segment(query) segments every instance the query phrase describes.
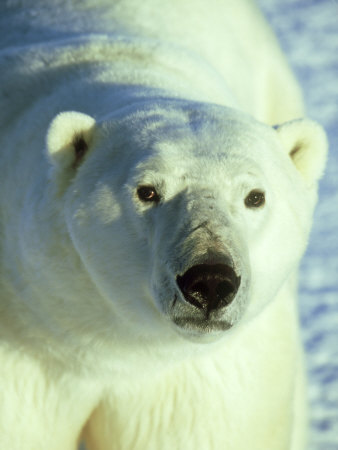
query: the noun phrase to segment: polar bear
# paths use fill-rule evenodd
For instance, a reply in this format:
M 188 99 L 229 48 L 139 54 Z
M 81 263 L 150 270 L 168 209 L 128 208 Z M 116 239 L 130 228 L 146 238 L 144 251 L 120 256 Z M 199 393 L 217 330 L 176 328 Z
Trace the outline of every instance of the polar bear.
M 317 195 L 317 183 L 324 169 L 327 141 L 322 127 L 304 116 L 300 91 L 267 24 L 251 1 L 155 0 L 86 0 L 82 2 L 27 0 L 18 8 L 13 2 L 1 8 L 0 92 L 1 96 L 0 259 L 0 448 L 15 450 L 75 450 L 83 441 L 89 450 L 244 450 L 301 450 L 306 444 L 305 382 L 296 306 L 297 268 L 307 242 Z

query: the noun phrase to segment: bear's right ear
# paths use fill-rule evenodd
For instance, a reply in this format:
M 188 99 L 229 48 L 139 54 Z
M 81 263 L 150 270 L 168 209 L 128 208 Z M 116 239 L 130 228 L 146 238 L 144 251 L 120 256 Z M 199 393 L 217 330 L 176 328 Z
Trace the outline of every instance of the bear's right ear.
M 317 182 L 323 173 L 326 161 L 328 143 L 325 131 L 318 123 L 309 119 L 297 119 L 274 127 L 284 148 L 288 153 L 292 161 L 299 172 L 308 185 L 312 185 Z
M 77 112 L 62 112 L 55 117 L 51 123 L 47 135 L 47 150 L 49 158 L 54 166 L 60 170 L 69 169 L 76 169 L 82 161 L 86 153 L 89 149 L 93 141 L 96 123 L 94 119 L 88 115 Z

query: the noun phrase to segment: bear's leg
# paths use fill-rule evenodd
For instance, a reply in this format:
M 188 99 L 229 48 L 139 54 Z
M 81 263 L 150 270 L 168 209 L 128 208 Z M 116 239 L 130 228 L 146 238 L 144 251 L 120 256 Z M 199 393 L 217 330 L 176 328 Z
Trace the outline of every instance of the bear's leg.
M 51 362 L 48 369 L 42 367 L 23 353 L 19 355 L 8 354 L 0 348 L 0 448 L 11 450 L 77 450 L 79 443 L 79 439 L 82 429 L 96 402 L 96 392 L 88 380 L 83 380 L 60 371 Z
M 79 450 L 106 450 L 119 449 L 120 447 L 119 443 L 115 440 L 120 433 L 116 430 L 114 431 L 112 424 L 114 424 L 112 409 L 109 399 L 107 397 L 106 400 L 100 403 L 89 419 L 88 422 L 84 428 L 82 436 L 83 442 Z

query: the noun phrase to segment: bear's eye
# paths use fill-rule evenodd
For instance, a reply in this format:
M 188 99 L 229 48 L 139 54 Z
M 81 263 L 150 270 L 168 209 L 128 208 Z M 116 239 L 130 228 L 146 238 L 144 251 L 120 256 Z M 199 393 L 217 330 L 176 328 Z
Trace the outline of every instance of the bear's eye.
M 139 199 L 144 202 L 152 202 L 157 203 L 160 201 L 160 197 L 157 192 L 155 188 L 152 186 L 148 186 L 142 185 L 144 186 L 139 186 L 137 189 L 137 194 Z
M 255 208 L 262 207 L 265 203 L 265 193 L 259 190 L 252 190 L 246 197 L 244 202 L 246 207 L 251 208 Z

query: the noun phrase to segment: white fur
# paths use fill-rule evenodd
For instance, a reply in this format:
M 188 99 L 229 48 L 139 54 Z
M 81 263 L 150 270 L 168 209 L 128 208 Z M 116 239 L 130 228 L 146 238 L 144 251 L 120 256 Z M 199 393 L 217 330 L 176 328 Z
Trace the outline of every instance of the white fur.
M 53 10 L 41 0 L 27 0 L 23 9 L 7 8 L 2 34 L 9 48 L 0 51 L 2 100 L 0 144 L 2 174 L 0 178 L 0 448 L 15 450 L 73 450 L 85 439 L 88 450 L 159 450 L 173 449 L 198 450 L 300 450 L 305 448 L 306 410 L 304 373 L 296 307 L 297 269 L 307 241 L 317 194 L 317 182 L 324 168 L 327 143 L 322 127 L 306 119 L 298 119 L 303 113 L 300 91 L 272 34 L 252 2 L 243 0 L 213 1 L 86 0 L 70 8 L 67 2 L 53 2 Z M 204 259 L 210 250 L 230 256 L 242 278 L 238 293 L 219 319 L 232 326 L 224 332 L 208 321 L 195 326 L 184 313 L 197 314 L 179 292 L 176 277 Z M 162 200 L 158 205 L 142 202 L 136 192 L 140 185 L 154 185 Z M 260 208 L 246 208 L 244 200 L 253 188 L 265 192 L 266 204 Z M 78 155 L 76 145 L 78 137 L 82 139 Z

